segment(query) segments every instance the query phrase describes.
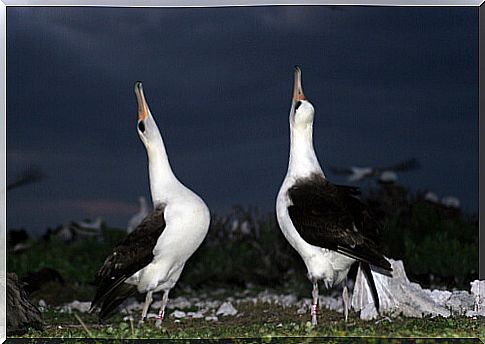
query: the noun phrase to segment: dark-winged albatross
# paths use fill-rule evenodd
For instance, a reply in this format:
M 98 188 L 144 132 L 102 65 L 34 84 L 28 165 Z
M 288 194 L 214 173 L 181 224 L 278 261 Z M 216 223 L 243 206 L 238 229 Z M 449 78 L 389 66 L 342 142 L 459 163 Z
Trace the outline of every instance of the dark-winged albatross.
M 379 177 L 380 180 L 384 182 L 392 182 L 397 181 L 397 172 L 404 172 L 413 170 L 419 168 L 419 163 L 416 158 L 412 158 L 398 163 L 397 164 L 381 167 L 357 167 L 359 166 L 341 167 L 329 166 L 332 173 L 338 175 L 347 175 L 347 180 L 350 182 L 354 182 L 363 180 L 367 178 L 374 177 Z
M 209 209 L 201 198 L 178 181 L 171 169 L 162 138 L 145 98 L 141 82 L 136 82 L 135 88 L 138 104 L 138 134 L 147 151 L 151 194 L 154 208 L 134 231 L 129 234 L 123 242 L 116 246 L 97 274 L 99 286 L 92 303 L 92 308 L 100 306 L 100 320 L 106 319 L 124 299 L 137 292 L 147 294 L 140 322 L 141 324 L 146 317 L 153 293 L 163 291 L 162 303 L 156 324 L 160 326 L 168 300 L 169 291 L 173 288 L 180 276 L 185 263 L 200 245 L 207 234 L 210 221 Z
M 277 220 L 285 237 L 303 259 L 308 271 L 308 277 L 313 284 L 313 301 L 311 311 L 313 325 L 317 325 L 318 299 L 318 282 L 322 280 L 327 289 L 344 281 L 352 264 L 359 261 L 369 281 L 378 310 L 378 299 L 369 264 L 391 271 L 391 266 L 380 252 L 376 242 L 378 234 L 378 224 L 371 216 L 365 204 L 357 198 L 358 189 L 354 187 L 335 185 L 327 180 L 319 163 L 313 147 L 313 128 L 314 108 L 304 95 L 301 82 L 301 70 L 296 66 L 293 96 L 289 119 L 290 125 L 290 152 L 288 170 L 278 195 L 276 205 Z M 345 318 L 347 319 L 349 303 L 347 288 L 344 287 L 343 297 Z

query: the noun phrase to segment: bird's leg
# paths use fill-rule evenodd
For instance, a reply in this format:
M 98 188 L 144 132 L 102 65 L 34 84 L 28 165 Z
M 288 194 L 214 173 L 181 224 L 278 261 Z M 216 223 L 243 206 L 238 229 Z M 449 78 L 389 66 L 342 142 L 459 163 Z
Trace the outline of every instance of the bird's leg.
M 160 327 L 162 322 L 164 318 L 166 305 L 167 305 L 168 301 L 169 290 L 165 290 L 162 297 L 162 303 L 160 308 L 158 317 L 156 321 L 155 325 L 157 328 Z
M 142 315 L 140 320 L 138 324 L 138 326 L 141 326 L 144 322 L 146 318 L 149 306 L 151 304 L 152 300 L 152 291 L 148 291 L 146 296 L 145 301 L 142 312 Z
M 311 308 L 312 325 L 315 326 L 317 325 L 317 317 L 319 309 L 319 296 L 318 283 L 316 280 L 313 284 L 313 293 L 312 291 L 313 302 Z
M 347 285 L 345 285 L 343 289 L 342 297 L 343 299 L 344 313 L 345 321 L 346 323 L 348 319 L 349 307 L 349 295 Z

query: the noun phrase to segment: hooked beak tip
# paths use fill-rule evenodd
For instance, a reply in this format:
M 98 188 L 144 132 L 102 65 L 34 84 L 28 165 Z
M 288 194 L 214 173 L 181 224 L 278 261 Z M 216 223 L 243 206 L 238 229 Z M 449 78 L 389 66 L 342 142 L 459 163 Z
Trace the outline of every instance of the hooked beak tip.
M 305 100 L 306 98 L 303 92 L 302 86 L 301 75 L 301 69 L 297 64 L 294 68 L 294 83 L 293 96 L 293 100 L 296 101 Z
M 137 98 L 138 106 L 138 120 L 140 121 L 145 119 L 148 115 L 149 111 L 148 107 L 143 90 L 142 83 L 141 81 L 136 81 L 135 83 L 134 90 Z

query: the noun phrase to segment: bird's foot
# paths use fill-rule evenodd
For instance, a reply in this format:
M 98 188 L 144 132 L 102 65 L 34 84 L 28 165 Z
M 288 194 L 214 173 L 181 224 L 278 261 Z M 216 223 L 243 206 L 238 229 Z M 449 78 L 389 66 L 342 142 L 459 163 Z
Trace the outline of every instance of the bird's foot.
M 144 319 L 142 319 L 138 321 L 138 325 L 137 325 L 139 329 L 142 327 L 144 323 Z
M 158 328 L 160 328 L 162 323 L 164 319 L 164 314 L 165 314 L 164 310 L 160 310 L 159 314 L 155 323 L 155 326 Z

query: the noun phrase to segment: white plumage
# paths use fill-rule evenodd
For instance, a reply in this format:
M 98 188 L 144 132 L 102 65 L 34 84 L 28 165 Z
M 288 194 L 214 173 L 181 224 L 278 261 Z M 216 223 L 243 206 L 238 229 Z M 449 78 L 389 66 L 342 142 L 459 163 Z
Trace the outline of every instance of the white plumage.
M 276 206 L 277 221 L 285 237 L 302 258 L 308 271 L 308 277 L 313 284 L 312 324 L 316 326 L 318 305 L 318 281 L 322 281 L 329 288 L 342 282 L 346 277 L 352 264 L 358 260 L 365 265 L 366 272 L 370 274 L 369 263 L 378 265 L 387 270 L 390 269 L 390 265 L 378 251 L 377 246 L 369 236 L 376 232 L 377 228 L 373 228 L 373 222 L 363 204 L 355 197 L 357 193 L 356 188 L 334 185 L 328 182 L 320 165 L 313 147 L 313 129 L 314 107 L 304 96 L 301 81 L 301 70 L 297 67 L 295 71 L 295 80 L 292 105 L 290 113 L 290 153 L 287 173 L 277 197 Z M 347 318 L 350 302 L 346 286 L 343 294 L 345 318 Z
M 122 280 L 125 284 L 134 285 L 139 293 L 147 293 L 141 322 L 145 319 L 149 306 L 152 301 L 152 293 L 163 291 L 162 303 L 157 324 L 162 322 L 169 292 L 173 288 L 180 276 L 185 263 L 200 245 L 207 234 L 210 220 L 209 209 L 200 197 L 185 186 L 177 179 L 172 171 L 165 148 L 162 137 L 148 106 L 143 91 L 141 83 L 137 82 L 134 86 L 138 101 L 138 133 L 140 138 L 145 145 L 148 157 L 150 187 L 154 210 L 142 223 L 139 227 L 128 236 L 124 243 L 117 247 L 105 263 L 98 274 L 107 281 L 111 279 L 119 280 L 119 275 L 124 272 L 134 271 Z M 138 270 L 133 271 L 133 266 L 140 266 L 141 259 L 145 264 Z M 94 297 L 98 304 L 98 299 L 102 300 L 104 296 Z M 130 253 L 130 249 L 133 254 L 126 254 L 126 258 L 119 256 L 125 253 Z M 146 240 L 147 236 L 154 239 Z M 147 250 L 149 255 L 147 260 Z M 107 308 L 111 307 L 108 303 Z

